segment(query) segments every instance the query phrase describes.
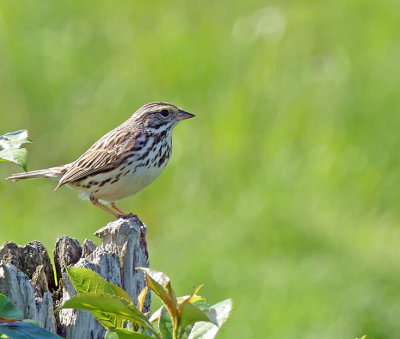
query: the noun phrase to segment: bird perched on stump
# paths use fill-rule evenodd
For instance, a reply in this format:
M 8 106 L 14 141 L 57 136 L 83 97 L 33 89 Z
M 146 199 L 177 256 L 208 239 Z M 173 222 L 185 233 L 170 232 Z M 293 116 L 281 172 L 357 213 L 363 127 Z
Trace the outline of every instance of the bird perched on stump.
M 65 165 L 23 173 L 14 174 L 7 179 L 16 181 L 24 179 L 44 177 L 59 180 L 55 190 L 64 185 L 80 190 L 95 205 L 112 214 L 117 218 L 129 216 L 116 205 L 117 201 L 135 194 L 153 182 L 161 173 L 165 167 L 170 157 L 172 148 L 172 130 L 179 121 L 194 117 L 195 116 L 170 103 L 162 102 L 155 102 L 144 105 L 140 108 L 126 121 L 103 136 L 75 161 Z M 99 201 L 110 203 L 111 209 Z

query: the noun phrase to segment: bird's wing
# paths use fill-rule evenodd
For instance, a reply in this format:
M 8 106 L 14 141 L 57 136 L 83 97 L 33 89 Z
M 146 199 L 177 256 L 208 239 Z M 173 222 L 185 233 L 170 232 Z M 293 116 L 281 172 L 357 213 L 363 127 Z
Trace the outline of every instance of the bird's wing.
M 113 130 L 101 138 L 94 144 L 72 164 L 66 173 L 61 178 L 56 188 L 57 189 L 63 185 L 83 178 L 89 175 L 103 170 L 119 162 L 126 153 L 134 149 L 137 138 L 137 135 L 131 134 L 130 131 L 124 130 Z

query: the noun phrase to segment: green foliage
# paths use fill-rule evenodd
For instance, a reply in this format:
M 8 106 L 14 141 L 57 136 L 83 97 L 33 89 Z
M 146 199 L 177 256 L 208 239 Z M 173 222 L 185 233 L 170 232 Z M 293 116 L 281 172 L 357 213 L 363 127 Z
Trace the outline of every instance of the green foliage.
M 118 286 L 114 284 L 108 282 L 96 273 L 94 271 L 78 267 L 70 267 L 66 269 L 70 279 L 78 293 L 102 293 L 109 294 L 121 297 L 132 302 L 128 293 Z
M 154 339 L 154 337 L 151 337 L 145 334 L 130 331 L 123 329 L 115 329 L 107 332 L 105 339 L 136 339 L 134 338 L 141 339 Z
M 12 339 L 24 339 L 28 338 L 35 339 L 62 339 L 57 335 L 45 329 L 31 323 L 23 321 L 17 321 L 10 323 L 0 323 L 0 332 Z
M 161 268 L 173 278 L 173 288 L 187 295 L 194 286 L 190 282 L 205 282 L 203 293 L 209 302 L 233 297 L 235 308 L 229 325 L 216 336 L 221 339 L 264 338 L 355 338 L 367 333 L 369 338 L 399 339 L 400 329 L 400 253 L 399 249 L 400 227 L 400 134 L 399 95 L 400 91 L 399 26 L 400 0 L 350 0 L 295 1 L 253 0 L 152 1 L 4 0 L 0 3 L 0 125 L 2 133 L 26 127 L 35 139 L 35 147 L 29 147 L 29 169 L 40 169 L 73 161 L 97 139 L 126 119 L 142 104 L 155 100 L 171 101 L 197 115 L 190 123 L 178 125 L 174 131 L 172 157 L 162 175 L 150 186 L 135 196 L 120 202 L 120 208 L 138 215 L 148 226 L 147 238 L 152 266 Z M 97 208 L 76 198 L 77 193 L 65 187 L 53 193 L 54 181 L 43 179 L 16 183 L 0 181 L 0 244 L 9 239 L 23 244 L 38 238 L 50 250 L 59 234 L 65 234 L 83 240 L 113 218 Z M 11 163 L 0 163 L 0 179 L 9 176 L 18 167 Z
M 15 163 L 21 166 L 27 172 L 27 150 L 19 147 L 23 144 L 32 142 L 28 137 L 28 132 L 25 130 L 19 130 L 17 131 L 11 132 L 1 135 L 0 136 L 0 161 L 10 161 Z
M 122 300 L 117 298 L 118 296 L 125 300 L 132 302 L 128 294 L 118 286 L 106 281 L 93 271 L 77 267 L 71 267 L 67 269 L 68 274 L 78 293 L 95 293 L 111 295 L 117 297 L 114 299 Z M 92 309 L 91 312 L 99 321 L 102 325 L 108 329 L 118 327 L 122 327 L 123 319 L 116 314 L 104 313 L 98 310 L 97 311 Z M 74 295 L 73 299 L 78 297 Z M 70 302 L 76 301 L 74 300 Z
M 24 339 L 28 338 L 35 339 L 61 339 L 61 337 L 38 326 L 35 322 L 28 319 L 23 319 L 23 312 L 17 309 L 14 305 L 4 294 L 0 294 L 0 332 L 1 338 Z
M 75 308 L 89 311 L 108 329 L 110 329 L 118 327 L 118 321 L 114 323 L 111 323 L 108 316 L 116 317 L 116 319 L 126 319 L 131 321 L 134 323 L 144 327 L 153 333 L 156 333 L 155 330 L 144 315 L 139 311 L 131 301 L 112 294 L 100 293 L 79 293 L 73 296 L 62 305 L 58 310 L 66 308 Z M 104 321 L 103 315 L 106 315 L 106 321 Z
M 163 273 L 146 268 L 139 268 L 145 273 L 145 277 L 148 288 L 152 290 L 163 302 L 174 324 L 177 324 L 178 320 L 178 316 L 177 301 L 175 293 L 171 286 L 170 278 Z
M 213 324 L 209 322 L 199 322 L 194 325 L 188 339 L 200 339 L 205 337 L 210 338 L 216 335 L 218 329 L 228 318 L 230 314 L 232 307 L 232 303 L 230 299 L 227 299 L 216 304 L 211 307 L 207 310 L 207 315 Z M 218 327 L 212 325 L 214 324 L 218 326 Z
M 103 326 L 108 330 L 106 339 L 140 338 L 145 339 L 150 337 L 143 332 L 148 331 L 160 339 L 214 338 L 219 329 L 229 316 L 232 309 L 230 298 L 213 306 L 206 305 L 204 298 L 196 295 L 201 286 L 195 289 L 191 295 L 177 298 L 175 292 L 172 288 L 170 278 L 163 273 L 146 268 L 136 268 L 144 272 L 147 285 L 139 296 L 138 301 L 139 309 L 135 306 L 130 297 L 119 287 L 107 281 L 91 270 L 82 268 L 69 268 L 67 271 L 78 293 L 73 296 L 55 311 L 67 308 L 73 308 L 90 311 Z M 145 296 L 148 289 L 154 292 L 164 304 L 149 320 L 141 311 Z M 128 324 L 124 321 L 130 321 L 138 331 L 134 332 L 127 330 Z M 158 331 L 152 324 L 157 323 Z
M 0 318 L 13 319 L 23 319 L 23 312 L 16 307 L 8 298 L 5 294 L 0 294 Z

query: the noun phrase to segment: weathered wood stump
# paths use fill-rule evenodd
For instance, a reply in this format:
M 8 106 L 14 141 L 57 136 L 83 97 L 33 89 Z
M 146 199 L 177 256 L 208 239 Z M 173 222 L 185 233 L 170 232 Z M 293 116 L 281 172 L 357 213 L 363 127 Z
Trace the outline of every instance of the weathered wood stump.
M 105 330 L 94 318 L 89 312 L 66 309 L 54 314 L 54 309 L 70 298 L 76 292 L 65 271 L 65 267 L 70 266 L 89 268 L 98 273 L 109 281 L 118 285 L 126 291 L 135 302 L 145 283 L 143 273 L 135 270 L 135 267 L 148 267 L 149 263 L 145 237 L 147 228 L 136 216 L 128 219 L 119 219 L 110 223 L 94 233 L 102 240 L 102 244 L 98 246 L 87 238 L 82 245 L 75 239 L 65 236 L 58 237 L 54 251 L 54 259 L 56 278 L 48 253 L 42 244 L 37 241 L 30 242 L 24 246 L 19 246 L 12 242 L 6 242 L 0 248 L 0 292 L 8 296 L 24 314 L 25 318 L 35 319 L 43 327 L 63 337 L 72 339 L 93 338 L 104 338 Z M 150 311 L 150 293 L 146 299 L 144 311 Z

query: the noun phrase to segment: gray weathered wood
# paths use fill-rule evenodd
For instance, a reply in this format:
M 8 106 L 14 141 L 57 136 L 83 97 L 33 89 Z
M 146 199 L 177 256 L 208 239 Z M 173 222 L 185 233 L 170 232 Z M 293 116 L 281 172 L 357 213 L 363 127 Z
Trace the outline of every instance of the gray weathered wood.
M 34 289 L 27 275 L 17 269 L 14 265 L 6 263 L 4 260 L 1 260 L 0 265 L 0 293 L 6 294 L 14 303 L 19 309 L 23 311 L 25 318 L 37 319 L 37 312 L 35 304 Z
M 5 242 L 0 248 L 0 259 L 12 264 L 18 269 L 26 274 L 31 279 L 35 272 L 38 266 L 42 266 L 48 283 L 48 289 L 53 292 L 56 288 L 53 270 L 49 256 L 44 246 L 39 241 L 32 241 L 24 246 L 19 246 L 12 242 Z
M 69 309 L 62 310 L 54 316 L 54 309 L 70 298 L 76 292 L 65 270 L 66 266 L 86 267 L 93 270 L 109 281 L 124 288 L 135 302 L 140 292 L 145 285 L 143 273 L 135 270 L 135 267 L 149 267 L 146 239 L 146 227 L 136 216 L 126 219 L 119 219 L 110 223 L 95 233 L 101 240 L 99 247 L 87 238 L 82 245 L 75 239 L 66 236 L 58 237 L 54 251 L 54 259 L 57 281 L 56 287 L 51 263 L 47 252 L 41 243 L 36 241 L 31 242 L 24 246 L 19 246 L 11 242 L 6 242 L 0 249 L 0 293 L 6 294 L 24 313 L 25 317 L 37 320 L 41 326 L 66 338 L 76 339 L 87 338 L 103 338 L 105 333 L 104 329 L 93 317 L 89 312 Z M 145 305 L 144 311 L 150 311 L 150 295 L 148 293 Z

